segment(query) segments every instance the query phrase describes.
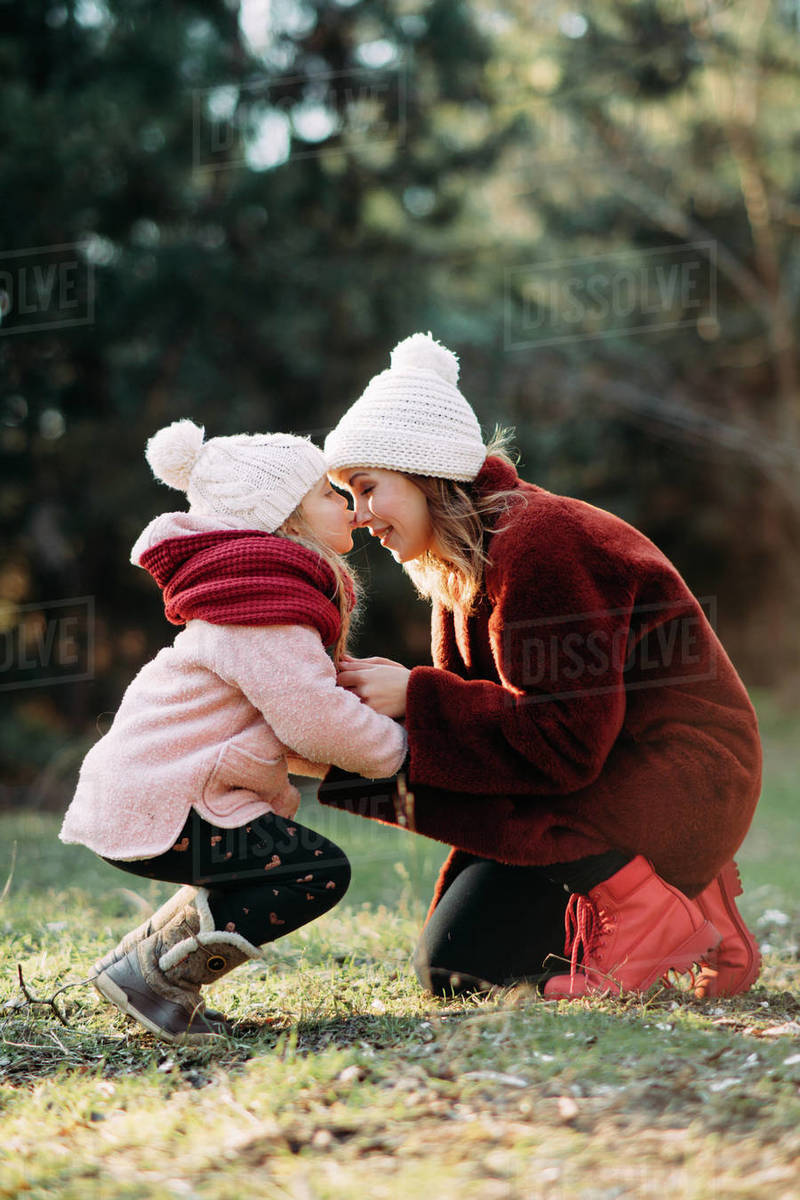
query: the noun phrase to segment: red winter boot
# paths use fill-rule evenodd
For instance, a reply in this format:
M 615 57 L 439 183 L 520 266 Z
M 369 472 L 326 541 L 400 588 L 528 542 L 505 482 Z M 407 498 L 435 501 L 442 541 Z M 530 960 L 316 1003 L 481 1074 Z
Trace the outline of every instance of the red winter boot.
M 644 992 L 669 971 L 686 971 L 706 956 L 720 940 L 721 935 L 700 909 L 677 889 L 664 882 L 645 858 L 639 855 L 607 880 L 591 889 L 587 895 L 572 893 L 567 910 L 565 953 L 571 960 L 570 974 L 556 976 L 547 981 L 542 994 L 549 999 L 572 998 L 589 994 L 619 994 L 624 991 Z
M 702 913 L 722 933 L 722 940 L 713 953 L 702 961 L 701 970 L 695 985 L 695 995 L 700 998 L 731 995 L 747 991 L 757 978 L 761 965 L 761 957 L 756 941 L 743 920 L 735 903 L 735 897 L 742 893 L 742 887 L 736 863 L 732 859 L 722 870 L 719 875 L 695 900 Z

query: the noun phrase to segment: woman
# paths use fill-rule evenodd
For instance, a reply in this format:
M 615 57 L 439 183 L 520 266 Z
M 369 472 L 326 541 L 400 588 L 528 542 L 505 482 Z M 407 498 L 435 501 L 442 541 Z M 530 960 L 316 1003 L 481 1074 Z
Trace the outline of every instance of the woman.
M 761 752 L 756 719 L 745 690 L 698 603 L 673 565 L 644 535 L 608 512 L 521 481 L 503 448 L 484 446 L 475 414 L 459 390 L 457 358 L 428 335 L 416 334 L 395 347 L 389 368 L 377 375 L 327 438 L 325 449 L 331 478 L 353 495 L 356 517 L 406 569 L 423 595 L 432 598 L 432 667 L 407 668 L 385 659 L 343 660 L 338 679 L 378 712 L 405 720 L 410 745 L 406 772 L 375 787 L 333 769 L 320 790 L 321 801 L 400 825 L 450 844 L 416 957 L 421 981 L 437 992 L 540 975 L 547 954 L 565 955 L 539 983 L 545 996 L 556 998 L 595 992 L 644 991 L 668 972 L 703 967 L 695 989 L 700 996 L 730 994 L 749 988 L 759 971 L 758 949 L 734 905 L 741 888 L 732 858 L 747 832 L 760 791 Z

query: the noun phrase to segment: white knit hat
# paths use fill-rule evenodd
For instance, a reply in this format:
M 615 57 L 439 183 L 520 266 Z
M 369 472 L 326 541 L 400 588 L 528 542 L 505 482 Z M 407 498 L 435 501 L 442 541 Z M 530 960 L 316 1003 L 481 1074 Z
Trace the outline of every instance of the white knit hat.
M 295 509 L 314 485 L 326 474 L 326 464 L 322 451 L 307 439 L 282 433 L 217 437 L 203 442 L 204 429 L 187 420 L 180 420 L 160 430 L 148 441 L 145 454 L 156 478 L 169 486 L 186 492 L 192 513 L 220 516 L 241 526 L 274 532 Z
M 429 334 L 417 333 L 400 342 L 391 353 L 391 367 L 373 377 L 361 396 L 347 411 L 325 440 L 325 455 L 329 471 L 356 466 L 368 466 L 460 481 L 474 481 L 487 455 L 475 413 L 457 387 L 459 368 L 457 357 Z

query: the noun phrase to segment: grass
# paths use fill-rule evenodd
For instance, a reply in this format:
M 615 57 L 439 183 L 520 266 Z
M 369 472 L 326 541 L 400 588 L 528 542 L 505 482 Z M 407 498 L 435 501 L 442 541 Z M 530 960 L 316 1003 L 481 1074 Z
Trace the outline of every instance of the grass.
M 758 698 L 767 762 L 764 797 L 739 859 L 746 890 L 740 906 L 767 948 L 761 980 L 745 997 L 702 1002 L 683 993 L 661 992 L 642 999 L 547 1004 L 522 988 L 475 1000 L 436 1001 L 421 992 L 408 962 L 444 848 L 304 803 L 303 819 L 341 842 L 354 862 L 354 882 L 344 902 L 321 920 L 274 944 L 265 963 L 245 965 L 213 989 L 213 1001 L 242 1022 L 236 1037 L 199 1049 L 169 1049 L 123 1019 L 88 986 L 67 991 L 58 999 L 67 1027 L 46 1006 L 26 1004 L 18 985 L 16 963 L 38 998 L 82 976 L 88 964 L 171 889 L 121 874 L 84 850 L 57 842 L 58 818 L 43 813 L 0 817 L 0 892 L 16 852 L 14 875 L 0 906 L 0 1116 L 0 1197 L 239 1199 L 243 1197 L 308 1200 L 417 1196 L 578 1200 L 654 1197 L 694 1200 L 734 1197 L 794 1200 L 800 1192 L 800 1002 L 796 991 L 800 885 L 796 866 L 795 803 L 800 719 Z

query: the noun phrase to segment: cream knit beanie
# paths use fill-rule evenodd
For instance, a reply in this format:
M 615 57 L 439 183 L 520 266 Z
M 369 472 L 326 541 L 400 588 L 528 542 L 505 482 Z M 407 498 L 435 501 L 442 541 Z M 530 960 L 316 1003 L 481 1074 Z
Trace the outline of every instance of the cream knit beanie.
M 325 440 L 325 455 L 329 471 L 356 466 L 368 466 L 460 481 L 474 481 L 487 456 L 476 415 L 457 387 L 459 365 L 456 356 L 429 334 L 417 333 L 400 342 L 391 353 L 391 367 L 373 377 L 361 396 L 347 411 Z
M 204 429 L 187 420 L 180 420 L 160 430 L 148 441 L 145 454 L 156 478 L 169 486 L 186 492 L 191 512 L 208 516 L 219 516 L 242 527 L 274 532 L 295 509 L 314 485 L 325 475 L 326 465 L 322 451 L 307 439 L 282 433 L 217 437 L 203 442 Z

